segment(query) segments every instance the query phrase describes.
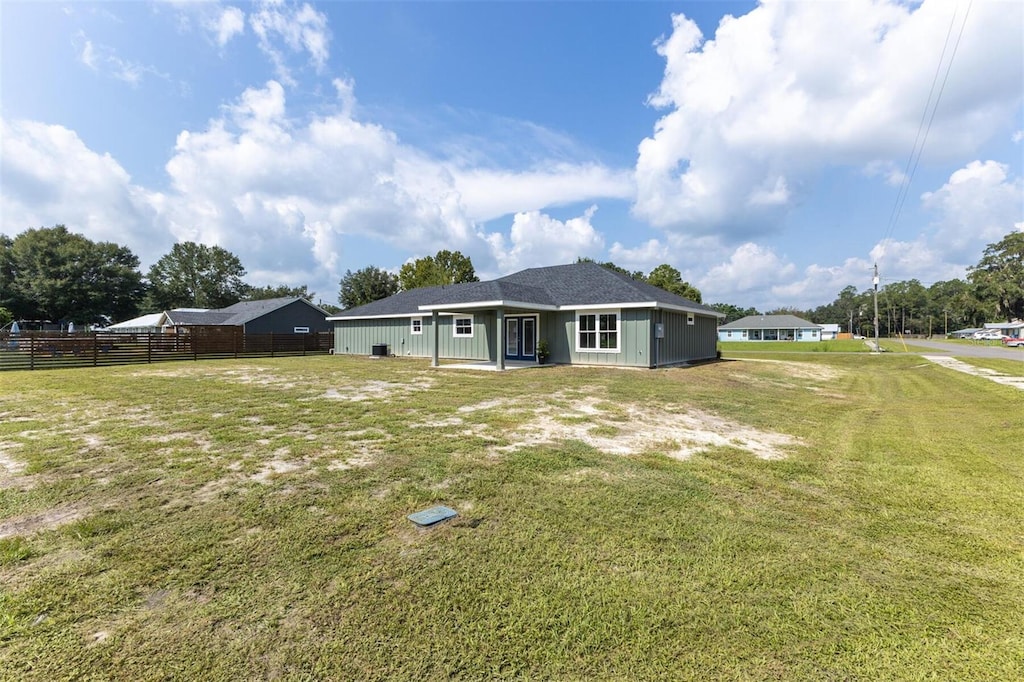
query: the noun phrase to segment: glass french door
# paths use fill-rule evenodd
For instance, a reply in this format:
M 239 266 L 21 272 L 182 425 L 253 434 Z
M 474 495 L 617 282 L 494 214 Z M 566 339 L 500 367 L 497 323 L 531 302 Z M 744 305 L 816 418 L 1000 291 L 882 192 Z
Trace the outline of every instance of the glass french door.
M 536 360 L 537 318 L 534 316 L 514 316 L 505 318 L 506 329 L 505 334 L 506 347 L 505 352 L 506 359 L 513 360 Z

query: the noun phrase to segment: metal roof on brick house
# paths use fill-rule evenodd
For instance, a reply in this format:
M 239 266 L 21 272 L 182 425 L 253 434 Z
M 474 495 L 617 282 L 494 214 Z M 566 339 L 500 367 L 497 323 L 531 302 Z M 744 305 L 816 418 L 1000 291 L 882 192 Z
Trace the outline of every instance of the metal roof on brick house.
M 429 312 L 495 306 L 551 310 L 606 306 L 610 308 L 627 306 L 675 309 L 718 317 L 725 317 L 714 309 L 590 262 L 579 262 L 574 264 L 527 269 L 492 281 L 456 284 L 405 291 L 384 299 L 344 311 L 328 320 L 417 316 Z

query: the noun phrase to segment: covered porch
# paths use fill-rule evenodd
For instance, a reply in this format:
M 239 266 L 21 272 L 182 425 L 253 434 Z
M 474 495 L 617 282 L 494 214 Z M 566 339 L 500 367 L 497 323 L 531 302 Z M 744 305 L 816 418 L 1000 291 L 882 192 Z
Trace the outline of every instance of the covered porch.
M 541 337 L 542 313 L 548 310 L 555 310 L 554 306 L 504 301 L 487 301 L 452 305 L 422 306 L 420 310 L 429 311 L 431 315 L 431 367 L 437 367 L 491 371 L 503 371 L 507 369 L 521 369 L 538 366 L 537 357 Z M 456 337 L 460 335 L 460 321 L 475 314 L 483 318 L 488 327 L 487 334 L 494 339 L 493 349 L 488 348 L 488 360 L 473 360 L 441 364 L 440 350 L 441 346 L 439 317 L 443 315 L 453 317 L 452 328 Z M 474 321 L 469 321 L 467 328 L 471 327 Z

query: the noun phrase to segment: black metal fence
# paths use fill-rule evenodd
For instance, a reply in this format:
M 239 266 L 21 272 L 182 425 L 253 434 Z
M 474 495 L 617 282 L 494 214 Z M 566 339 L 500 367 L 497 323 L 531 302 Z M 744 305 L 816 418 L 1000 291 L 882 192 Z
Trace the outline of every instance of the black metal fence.
M 329 353 L 333 345 L 333 334 L 329 332 L 302 334 L 245 334 L 241 327 L 181 327 L 174 333 L 48 332 L 0 332 L 0 371 L 104 366 L 160 362 L 165 361 L 312 355 Z

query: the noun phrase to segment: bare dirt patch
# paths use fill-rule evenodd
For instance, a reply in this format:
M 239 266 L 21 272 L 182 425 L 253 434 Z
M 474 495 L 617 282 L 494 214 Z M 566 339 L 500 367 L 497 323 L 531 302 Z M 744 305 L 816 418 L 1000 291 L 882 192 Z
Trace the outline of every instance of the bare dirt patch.
M 747 363 L 765 363 L 779 369 L 785 376 L 824 383 L 835 381 L 845 376 L 846 371 L 818 363 L 806 363 L 780 360 L 745 358 L 740 362 Z M 749 379 L 749 375 L 744 374 L 743 379 Z
M 921 356 L 936 364 L 963 373 L 988 379 L 994 382 L 1016 388 L 1024 391 L 1024 377 L 1007 375 L 992 369 L 975 366 L 947 356 L 927 355 Z
M 322 399 L 337 400 L 356 402 L 385 399 L 431 389 L 435 382 L 431 379 L 424 378 L 408 383 L 399 383 L 374 380 L 368 381 L 355 385 L 330 388 L 318 397 Z
M 86 508 L 75 505 L 67 505 L 54 508 L 40 513 L 17 516 L 0 522 L 0 539 L 16 536 L 27 536 L 40 532 L 54 529 L 60 526 L 83 518 L 87 512 Z
M 671 457 L 682 460 L 715 447 L 732 447 L 744 450 L 762 459 L 773 460 L 785 458 L 788 451 L 802 444 L 799 440 L 787 434 L 757 429 L 704 411 L 686 408 L 651 409 L 634 406 L 619 406 L 618 414 L 608 414 L 594 398 L 572 402 L 566 407 L 545 406 L 537 409 L 532 418 L 524 421 L 509 437 L 515 443 L 494 448 L 495 452 L 508 452 L 527 447 L 567 440 L 578 440 L 610 454 L 630 455 L 648 451 L 660 451 Z M 626 413 L 626 420 L 621 419 L 622 410 Z

